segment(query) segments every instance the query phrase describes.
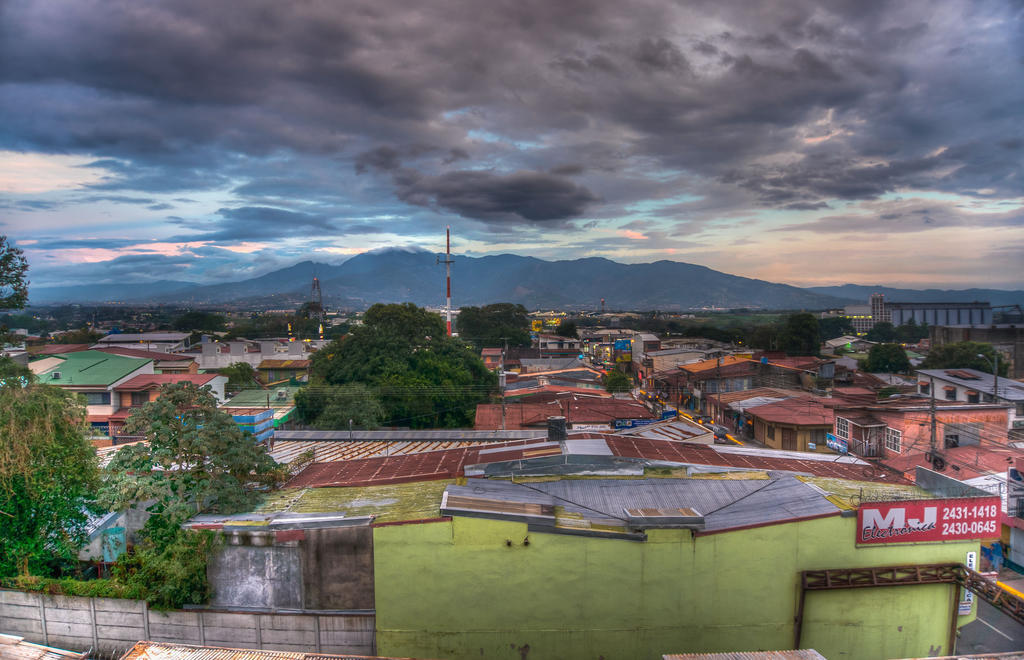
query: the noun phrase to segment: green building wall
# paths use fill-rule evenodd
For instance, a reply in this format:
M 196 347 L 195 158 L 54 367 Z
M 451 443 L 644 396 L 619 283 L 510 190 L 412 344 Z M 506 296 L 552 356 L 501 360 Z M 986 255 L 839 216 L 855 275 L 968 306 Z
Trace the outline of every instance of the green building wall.
M 449 521 L 377 527 L 374 534 L 377 643 L 380 655 L 434 658 L 605 658 L 660 658 L 663 653 L 792 649 L 800 570 L 910 564 L 964 562 L 967 551 L 978 551 L 978 542 L 856 548 L 854 543 L 856 518 L 830 517 L 694 537 L 688 530 L 651 530 L 647 542 L 528 532 L 525 523 L 456 517 Z M 827 657 L 873 660 L 945 654 L 955 589 L 946 584 L 811 592 L 806 598 L 802 647 L 816 649 Z

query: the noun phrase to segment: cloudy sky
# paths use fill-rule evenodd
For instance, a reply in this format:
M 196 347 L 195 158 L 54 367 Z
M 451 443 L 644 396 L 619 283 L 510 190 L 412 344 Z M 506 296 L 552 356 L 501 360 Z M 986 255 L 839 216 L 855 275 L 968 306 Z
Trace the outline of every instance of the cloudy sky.
M 1024 5 L 1016 1 L 672 1 L 493 0 L 280 2 L 0 0 L 0 232 L 26 251 L 35 285 L 159 280 L 234 281 L 308 258 L 336 264 L 354 254 L 391 245 L 443 250 L 445 224 L 453 228 L 453 251 L 473 255 L 509 252 L 551 259 L 603 256 L 622 262 L 684 261 L 735 274 L 800 285 L 851 283 L 915 286 L 1024 288 Z

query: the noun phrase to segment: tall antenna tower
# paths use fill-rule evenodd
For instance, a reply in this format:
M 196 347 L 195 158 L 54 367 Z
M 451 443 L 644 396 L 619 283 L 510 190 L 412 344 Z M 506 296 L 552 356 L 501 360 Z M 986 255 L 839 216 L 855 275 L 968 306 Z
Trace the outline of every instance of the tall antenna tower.
M 452 336 L 452 322 L 451 299 L 451 265 L 452 263 L 450 249 L 450 225 L 446 225 L 446 257 L 443 261 L 438 258 L 438 263 L 444 263 L 446 267 L 446 331 L 448 336 Z
M 319 338 L 323 339 L 324 308 L 323 307 L 322 293 L 319 280 L 314 272 L 311 287 L 309 310 L 309 317 L 317 319 L 319 326 Z

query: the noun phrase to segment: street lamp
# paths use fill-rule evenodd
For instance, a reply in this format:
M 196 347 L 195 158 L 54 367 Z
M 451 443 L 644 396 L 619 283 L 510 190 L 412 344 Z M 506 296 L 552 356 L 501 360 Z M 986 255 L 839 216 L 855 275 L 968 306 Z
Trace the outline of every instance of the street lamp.
M 998 390 L 998 352 L 994 352 L 994 364 L 988 357 L 981 353 L 977 354 L 977 357 L 984 359 L 989 365 L 993 367 L 994 385 L 993 383 L 993 403 L 996 402 Z

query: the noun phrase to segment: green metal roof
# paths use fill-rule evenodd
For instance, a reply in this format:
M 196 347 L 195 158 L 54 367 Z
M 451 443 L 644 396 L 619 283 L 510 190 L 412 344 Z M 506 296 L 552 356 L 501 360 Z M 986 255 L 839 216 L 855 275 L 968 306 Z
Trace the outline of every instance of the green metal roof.
M 58 356 L 63 360 L 60 364 L 38 375 L 39 383 L 66 386 L 108 386 L 135 371 L 152 360 L 119 356 L 99 351 L 87 351 L 63 354 Z M 60 378 L 54 378 L 57 373 Z
M 246 389 L 241 391 L 224 404 L 232 407 L 262 407 L 285 408 L 293 407 L 295 393 L 301 388 L 297 386 L 278 385 L 263 389 Z M 285 397 L 281 399 L 277 398 L 277 392 L 285 390 Z

